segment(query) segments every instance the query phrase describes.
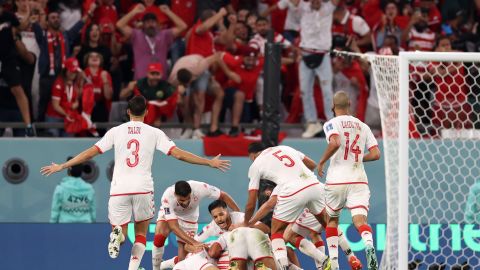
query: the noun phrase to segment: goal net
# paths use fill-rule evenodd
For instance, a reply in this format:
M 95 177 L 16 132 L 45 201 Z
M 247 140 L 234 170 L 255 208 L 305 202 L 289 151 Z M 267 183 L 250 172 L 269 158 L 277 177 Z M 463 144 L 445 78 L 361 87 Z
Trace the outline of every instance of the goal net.
M 480 187 L 480 54 L 407 52 L 396 56 L 368 56 L 371 66 L 378 97 L 381 117 L 385 161 L 387 209 L 387 241 L 381 261 L 381 269 L 467 269 L 462 267 L 468 264 L 472 270 L 480 264 L 480 193 L 474 194 Z

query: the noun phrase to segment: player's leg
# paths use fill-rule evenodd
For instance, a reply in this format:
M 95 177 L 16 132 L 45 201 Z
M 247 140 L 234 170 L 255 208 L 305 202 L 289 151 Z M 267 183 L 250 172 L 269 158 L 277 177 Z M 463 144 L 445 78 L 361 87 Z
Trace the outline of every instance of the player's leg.
M 108 215 L 110 222 L 112 225 L 112 231 L 110 234 L 108 246 L 108 251 L 111 258 L 114 258 L 118 257 L 120 250 L 120 245 L 125 241 L 127 232 L 127 226 L 131 219 L 132 209 L 132 205 L 131 196 L 114 196 L 109 198 L 108 211 Z
M 238 136 L 239 132 L 240 132 L 239 127 L 239 125 L 244 107 L 245 97 L 245 93 L 239 89 L 238 88 L 235 92 L 234 97 L 234 101 L 232 111 L 232 127 L 229 133 L 230 136 Z
M 284 234 L 284 239 L 297 248 L 303 253 L 313 258 L 317 267 L 322 267 L 323 263 L 329 258 L 324 254 L 326 253 L 320 251 L 310 240 L 306 239 L 304 235 L 299 234 L 294 231 L 293 228 L 295 225 L 297 232 L 299 228 L 297 222 L 292 225 L 288 226 Z M 308 231 L 305 235 L 309 235 Z
M 137 270 L 139 267 L 146 248 L 146 237 L 151 219 L 154 217 L 155 213 L 154 197 L 153 193 L 148 194 L 141 194 L 132 196 L 133 206 L 133 210 L 135 221 L 135 242 L 132 248 L 129 266 L 129 270 Z
M 181 220 L 178 220 L 179 228 L 192 238 L 194 238 L 198 230 L 198 224 L 196 223 L 185 222 Z M 183 261 L 187 255 L 188 253 L 185 249 L 185 243 L 179 239 L 177 236 L 178 250 L 178 256 L 177 260 L 179 261 Z
M 232 230 L 226 240 L 227 244 L 227 248 L 229 252 L 230 262 L 230 270 L 247 270 L 248 253 L 246 236 L 246 231 L 248 231 L 248 228 L 243 227 Z
M 288 225 L 288 221 L 283 221 L 276 218 L 274 213 L 274 217 L 272 218 L 271 233 L 271 237 L 272 249 L 275 257 L 279 264 L 282 268 L 287 269 L 289 264 L 286 245 L 283 236 L 285 230 Z
M 152 264 L 154 270 L 159 270 L 161 265 L 164 249 L 165 242 L 170 232 L 168 225 L 164 217 L 163 209 L 160 209 L 159 214 L 156 225 L 154 239 L 154 243 L 152 251 Z
M 291 270 L 296 268 L 291 265 L 294 265 L 298 267 L 300 266 L 300 263 L 296 253 L 295 252 L 292 247 L 287 246 L 287 256 L 290 263 L 289 268 Z
M 161 264 L 160 269 L 162 270 L 169 269 L 173 269 L 174 267 L 178 262 L 178 256 L 174 256 L 173 258 L 166 260 L 164 260 Z
M 181 242 L 182 241 L 177 241 L 178 249 L 178 253 L 176 254 L 178 254 L 177 258 L 178 256 L 178 261 L 180 261 L 184 260 L 188 253 L 185 249 L 185 243 Z
M 212 106 L 211 113 L 211 120 L 209 134 L 212 135 L 216 136 L 221 134 L 218 126 L 220 114 L 222 107 L 225 94 L 224 90 L 218 82 L 214 80 L 211 80 L 211 84 L 210 88 L 212 93 L 213 93 L 215 98 Z
M 200 128 L 202 116 L 204 110 L 206 93 L 210 79 L 210 72 L 206 71 L 196 80 L 194 85 L 195 87 L 192 92 L 194 105 L 193 120 L 194 132 L 193 136 L 199 138 L 197 137 L 202 137 L 205 135 L 201 132 Z
M 270 269 L 275 270 L 277 269 L 273 254 L 271 245 L 267 235 L 261 231 L 255 228 L 248 228 L 244 229 L 245 233 L 246 247 L 248 253 L 248 257 L 252 259 L 255 265 L 255 269 Z
M 378 269 L 378 264 L 373 243 L 373 239 L 372 230 L 367 221 L 369 206 L 370 191 L 368 185 L 360 184 L 350 185 L 349 184 L 346 206 L 351 211 L 352 219 L 354 225 L 361 236 L 366 248 L 367 261 L 369 270 L 373 270 Z

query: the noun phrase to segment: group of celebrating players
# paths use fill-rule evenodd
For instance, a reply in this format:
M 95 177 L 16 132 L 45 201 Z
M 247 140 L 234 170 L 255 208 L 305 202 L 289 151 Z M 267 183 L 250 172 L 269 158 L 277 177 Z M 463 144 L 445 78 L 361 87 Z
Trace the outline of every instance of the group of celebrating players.
M 342 232 L 338 229 L 339 215 L 344 207 L 351 211 L 353 222 L 365 243 L 368 270 L 377 269 L 378 265 L 373 244 L 372 231 L 367 222 L 370 193 L 363 162 L 379 160 L 380 152 L 376 140 L 368 126 L 349 114 L 350 102 L 347 93 L 340 91 L 335 94 L 333 102 L 334 117 L 323 125 L 328 145 L 318 164 L 302 153 L 288 146 L 267 147 L 259 142 L 252 143 L 248 149 L 249 157 L 253 162 L 249 170 L 248 199 L 243 213 L 230 195 L 214 186 L 198 181 L 179 181 L 165 190 L 162 197 L 156 225 L 152 255 L 153 269 L 198 270 L 233 269 L 301 269 L 293 252 L 285 244 L 290 243 L 314 259 L 317 269 L 338 270 L 338 245 L 344 251 L 352 269 L 362 269 L 362 263 L 356 258 Z M 115 149 L 115 166 L 111 184 L 108 214 L 112 229 L 108 249 L 110 256 L 116 258 L 126 237 L 126 226 L 131 220 L 132 212 L 135 220 L 135 242 L 131 251 L 129 270 L 138 270 L 146 247 L 146 235 L 151 220 L 155 215 L 153 179 L 151 169 L 155 149 L 187 163 L 209 166 L 224 171 L 229 169 L 231 161 L 220 159 L 220 155 L 210 159 L 203 158 L 181 149 L 160 130 L 143 123 L 147 110 L 147 104 L 144 96 L 136 96 L 128 102 L 130 121 L 109 130 L 102 139 L 93 146 L 63 164 L 52 164 L 41 169 L 43 175 L 49 175 L 88 160 L 111 149 Z M 207 207 L 213 221 L 198 233 L 199 204 L 204 197 L 215 200 Z M 165 243 L 170 231 L 176 235 L 178 242 L 178 256 L 162 262 Z M 255 212 L 261 180 L 269 180 L 277 186 L 269 193 L 269 199 Z M 323 178 L 325 163 L 330 160 L 325 184 L 321 183 L 313 172 L 317 168 L 319 176 Z M 325 231 L 328 256 L 320 234 Z M 263 218 L 273 209 L 273 214 L 270 220 Z M 203 242 L 212 237 L 218 237 L 215 241 Z

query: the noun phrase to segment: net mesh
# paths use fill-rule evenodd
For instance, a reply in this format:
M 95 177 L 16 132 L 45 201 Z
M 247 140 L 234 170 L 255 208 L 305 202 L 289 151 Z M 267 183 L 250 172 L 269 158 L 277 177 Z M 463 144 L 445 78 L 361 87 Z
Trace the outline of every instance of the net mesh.
M 445 269 L 467 269 L 459 267 L 468 265 L 474 268 L 479 265 L 480 237 L 478 225 L 480 221 L 480 183 L 480 166 L 480 79 L 478 62 L 419 62 L 411 61 L 409 65 L 409 90 L 410 102 L 409 133 L 410 137 L 409 144 L 409 255 L 410 269 Z M 397 243 L 398 239 L 398 173 L 399 91 L 398 76 L 399 72 L 398 57 L 375 56 L 370 58 L 381 111 L 383 140 L 385 153 L 387 198 L 387 238 L 381 269 L 397 269 L 398 261 Z

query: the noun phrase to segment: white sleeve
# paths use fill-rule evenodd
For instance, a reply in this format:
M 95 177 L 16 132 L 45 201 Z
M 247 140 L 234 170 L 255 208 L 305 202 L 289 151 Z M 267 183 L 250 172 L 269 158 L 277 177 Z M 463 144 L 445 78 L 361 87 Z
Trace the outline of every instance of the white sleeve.
M 364 19 L 359 16 L 354 16 L 353 19 L 353 31 L 361 36 L 363 36 L 370 32 L 370 28 Z
M 378 143 L 375 137 L 370 129 L 366 124 L 365 126 L 367 127 L 366 132 L 367 133 L 366 146 L 368 150 L 369 152 L 370 150 L 370 149 L 376 146 L 378 146 Z
M 224 235 L 222 235 L 213 243 L 217 243 L 221 246 L 222 250 L 226 250 L 227 248 L 227 243 Z
M 161 207 L 162 207 L 165 214 L 165 218 L 168 222 L 168 220 L 173 220 L 178 219 L 178 218 L 174 212 L 174 205 L 171 204 L 175 202 L 175 199 L 170 196 L 169 191 L 171 191 L 171 188 L 167 188 L 167 189 L 164 193 L 161 200 Z
M 250 167 L 248 172 L 249 182 L 248 190 L 259 190 L 260 181 L 261 177 L 259 170 L 258 170 L 255 161 Z
M 339 132 L 333 122 L 334 121 L 328 121 L 324 126 L 324 130 L 326 137 L 327 143 L 329 143 L 330 137 L 333 135 L 339 135 Z
M 202 229 L 194 238 L 196 241 L 203 242 L 212 236 L 216 236 L 215 233 L 215 227 L 214 221 L 211 221 L 209 224 L 202 228 Z
M 101 153 L 103 153 L 109 150 L 113 147 L 114 143 L 114 130 L 117 128 L 113 128 L 109 130 L 108 130 L 104 136 L 94 145 L 98 150 Z
M 162 152 L 167 155 L 170 155 L 171 150 L 175 147 L 175 143 L 162 131 L 159 129 L 155 129 L 156 131 L 156 149 L 161 151 Z
M 214 186 L 210 185 L 206 183 L 194 181 L 189 181 L 191 186 L 192 186 L 192 190 L 195 190 L 200 199 L 205 198 L 209 198 L 215 200 L 219 199 L 219 198 L 221 194 L 221 190 Z
M 279 191 L 279 189 L 277 185 L 272 191 L 270 197 L 275 196 L 277 196 Z
M 321 8 L 325 10 L 326 13 L 328 13 L 328 15 L 333 14 L 333 13 L 337 7 L 337 6 L 333 4 L 331 0 L 327 2 L 322 2 L 322 6 Z

